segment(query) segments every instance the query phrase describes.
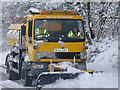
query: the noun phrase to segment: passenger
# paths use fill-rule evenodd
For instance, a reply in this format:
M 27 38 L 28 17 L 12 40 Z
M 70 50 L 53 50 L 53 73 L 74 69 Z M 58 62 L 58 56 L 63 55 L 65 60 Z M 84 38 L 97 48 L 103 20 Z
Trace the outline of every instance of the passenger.
M 44 29 L 42 24 L 40 24 L 38 29 L 37 27 L 35 31 L 36 35 L 37 35 L 41 37 L 49 37 L 50 35 L 48 31 L 49 30 Z
M 75 27 L 66 35 L 69 37 L 80 37 L 80 33 L 77 27 Z

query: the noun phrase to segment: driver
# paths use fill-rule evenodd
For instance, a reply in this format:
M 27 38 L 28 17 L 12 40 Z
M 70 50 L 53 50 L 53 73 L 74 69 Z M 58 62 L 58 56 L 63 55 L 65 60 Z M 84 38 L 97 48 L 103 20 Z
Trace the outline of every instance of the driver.
M 77 27 L 75 27 L 66 35 L 69 37 L 80 37 L 80 33 Z

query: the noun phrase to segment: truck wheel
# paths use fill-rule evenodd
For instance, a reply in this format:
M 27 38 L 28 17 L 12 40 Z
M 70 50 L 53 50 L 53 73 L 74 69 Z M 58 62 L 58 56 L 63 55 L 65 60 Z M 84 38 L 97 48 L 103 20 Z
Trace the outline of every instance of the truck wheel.
M 10 72 L 9 71 L 9 64 L 7 62 L 6 67 L 6 73 Z
M 6 67 L 6 73 L 8 73 L 9 69 L 10 57 L 12 55 L 8 54 L 6 57 L 5 65 Z M 16 63 L 12 61 L 11 60 L 12 64 L 11 66 L 17 69 L 18 68 L 17 63 Z
M 15 80 L 16 76 L 15 72 L 9 69 L 8 72 L 8 79 L 11 80 Z
M 26 69 L 23 76 L 24 76 L 22 79 L 24 87 L 25 86 L 31 86 L 32 84 L 32 77 L 30 76 L 28 76 L 28 71 Z
M 13 64 L 9 64 L 8 65 L 8 79 L 11 80 L 20 80 L 20 76 L 15 72 L 12 70 L 11 69 L 12 67 L 13 69 L 12 65 L 10 69 L 10 66 L 11 65 Z M 12 61 L 11 63 L 13 63 Z
M 10 56 L 10 54 L 7 54 L 5 62 L 5 67 L 6 65 L 7 67 L 8 59 Z
M 7 54 L 5 63 L 6 69 L 6 73 L 10 72 L 9 71 L 9 61 L 8 63 L 10 55 L 11 54 Z

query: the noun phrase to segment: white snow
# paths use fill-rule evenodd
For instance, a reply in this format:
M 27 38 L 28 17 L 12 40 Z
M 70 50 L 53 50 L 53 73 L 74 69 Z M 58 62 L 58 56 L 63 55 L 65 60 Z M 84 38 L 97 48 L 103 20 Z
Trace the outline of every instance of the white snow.
M 118 88 L 118 64 L 117 66 L 118 62 L 118 41 L 116 40 L 112 40 L 106 39 L 100 42 L 95 43 L 95 45 L 90 47 L 90 49 L 88 51 L 96 50 L 97 47 L 99 51 L 101 52 L 94 57 L 94 60 L 91 64 L 90 61 L 87 63 L 87 68 L 90 70 L 99 70 L 104 72 L 102 73 L 95 73 L 92 75 L 88 73 L 81 74 L 78 78 L 71 80 L 73 79 L 69 80 L 58 80 L 54 83 L 49 85 L 44 86 L 44 88 Z
M 28 10 L 35 13 L 39 13 L 40 9 L 39 11 L 37 8 L 31 8 Z
M 21 85 L 20 84 L 10 80 L 6 80 L 4 81 L 0 81 L 0 86 L 3 86 L 0 88 L 4 88 L 2 87 L 7 88 L 25 88 L 23 87 L 25 86 Z
M 100 53 L 96 56 L 93 58 L 91 59 L 95 59 L 93 63 L 89 63 L 88 66 L 89 69 L 93 69 L 93 68 L 98 70 L 109 71 L 107 70 L 112 71 L 113 69 L 117 69 L 118 65 L 117 62 L 118 64 L 118 41 L 116 40 L 112 40 L 106 39 L 101 42 L 102 43 L 99 42 L 95 44 L 95 48 L 93 45 L 91 48 L 91 50 L 97 48 L 98 48 L 98 49 Z
M 78 78 L 71 80 L 58 80 L 53 84 L 47 85 L 43 87 L 46 88 L 117 88 L 118 87 L 117 80 L 118 82 L 117 76 L 113 75 L 115 74 L 109 73 L 111 74 L 107 73 L 96 73 L 92 75 L 91 75 L 87 73 L 83 73 L 85 74 L 81 74 Z
M 58 68 L 64 69 L 67 70 L 63 72 L 68 73 L 77 73 L 80 72 L 78 73 L 82 72 L 84 72 L 78 69 L 74 68 L 74 64 L 70 62 L 64 61 L 65 62 L 61 62 L 56 64 L 52 64 L 53 67 Z
M 92 75 L 88 73 L 87 72 L 80 75 L 76 78 L 75 79 L 63 80 L 58 80 L 54 83 L 52 84 L 46 85 L 42 88 L 118 88 L 118 64 L 117 66 L 118 60 L 118 40 L 113 40 L 105 39 L 100 42 L 96 42 L 93 46 L 90 46 L 88 51 L 91 52 L 91 51 L 93 52 L 97 49 L 99 51 L 92 59 L 88 61 L 87 66 L 88 69 L 97 70 L 103 71 L 103 73 L 95 73 Z M 0 80 L 0 88 L 4 87 L 17 88 L 26 88 L 21 84 L 19 84 L 16 82 L 8 80 L 2 81 L 4 80 Z M 4 59 L 5 61 L 5 56 L 7 52 L 4 53 L 0 53 L 1 56 L 3 56 L 3 58 L 0 58 L 0 65 L 3 65 Z M 65 61 L 64 63 L 62 63 L 63 66 L 67 64 Z M 73 68 L 72 70 L 74 71 Z M 3 72 L 5 71 L 4 69 Z
M 5 57 L 7 54 L 7 52 L 0 52 L 0 66 L 4 66 L 5 61 Z M 4 58 L 4 59 L 3 60 L 3 58 Z

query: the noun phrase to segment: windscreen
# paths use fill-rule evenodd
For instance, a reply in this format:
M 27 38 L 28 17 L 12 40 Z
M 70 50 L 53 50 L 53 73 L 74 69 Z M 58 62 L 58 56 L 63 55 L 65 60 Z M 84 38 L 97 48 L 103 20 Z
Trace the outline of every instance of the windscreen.
M 62 19 L 64 20 L 58 19 L 38 19 L 36 20 L 35 21 L 35 25 L 34 29 L 35 33 L 35 40 L 41 40 L 46 39 L 46 40 L 51 42 L 55 42 L 59 41 L 60 37 L 63 41 L 68 42 L 79 41 L 83 41 L 84 39 L 84 32 L 83 25 L 82 21 L 77 19 L 78 20 L 70 19 Z

